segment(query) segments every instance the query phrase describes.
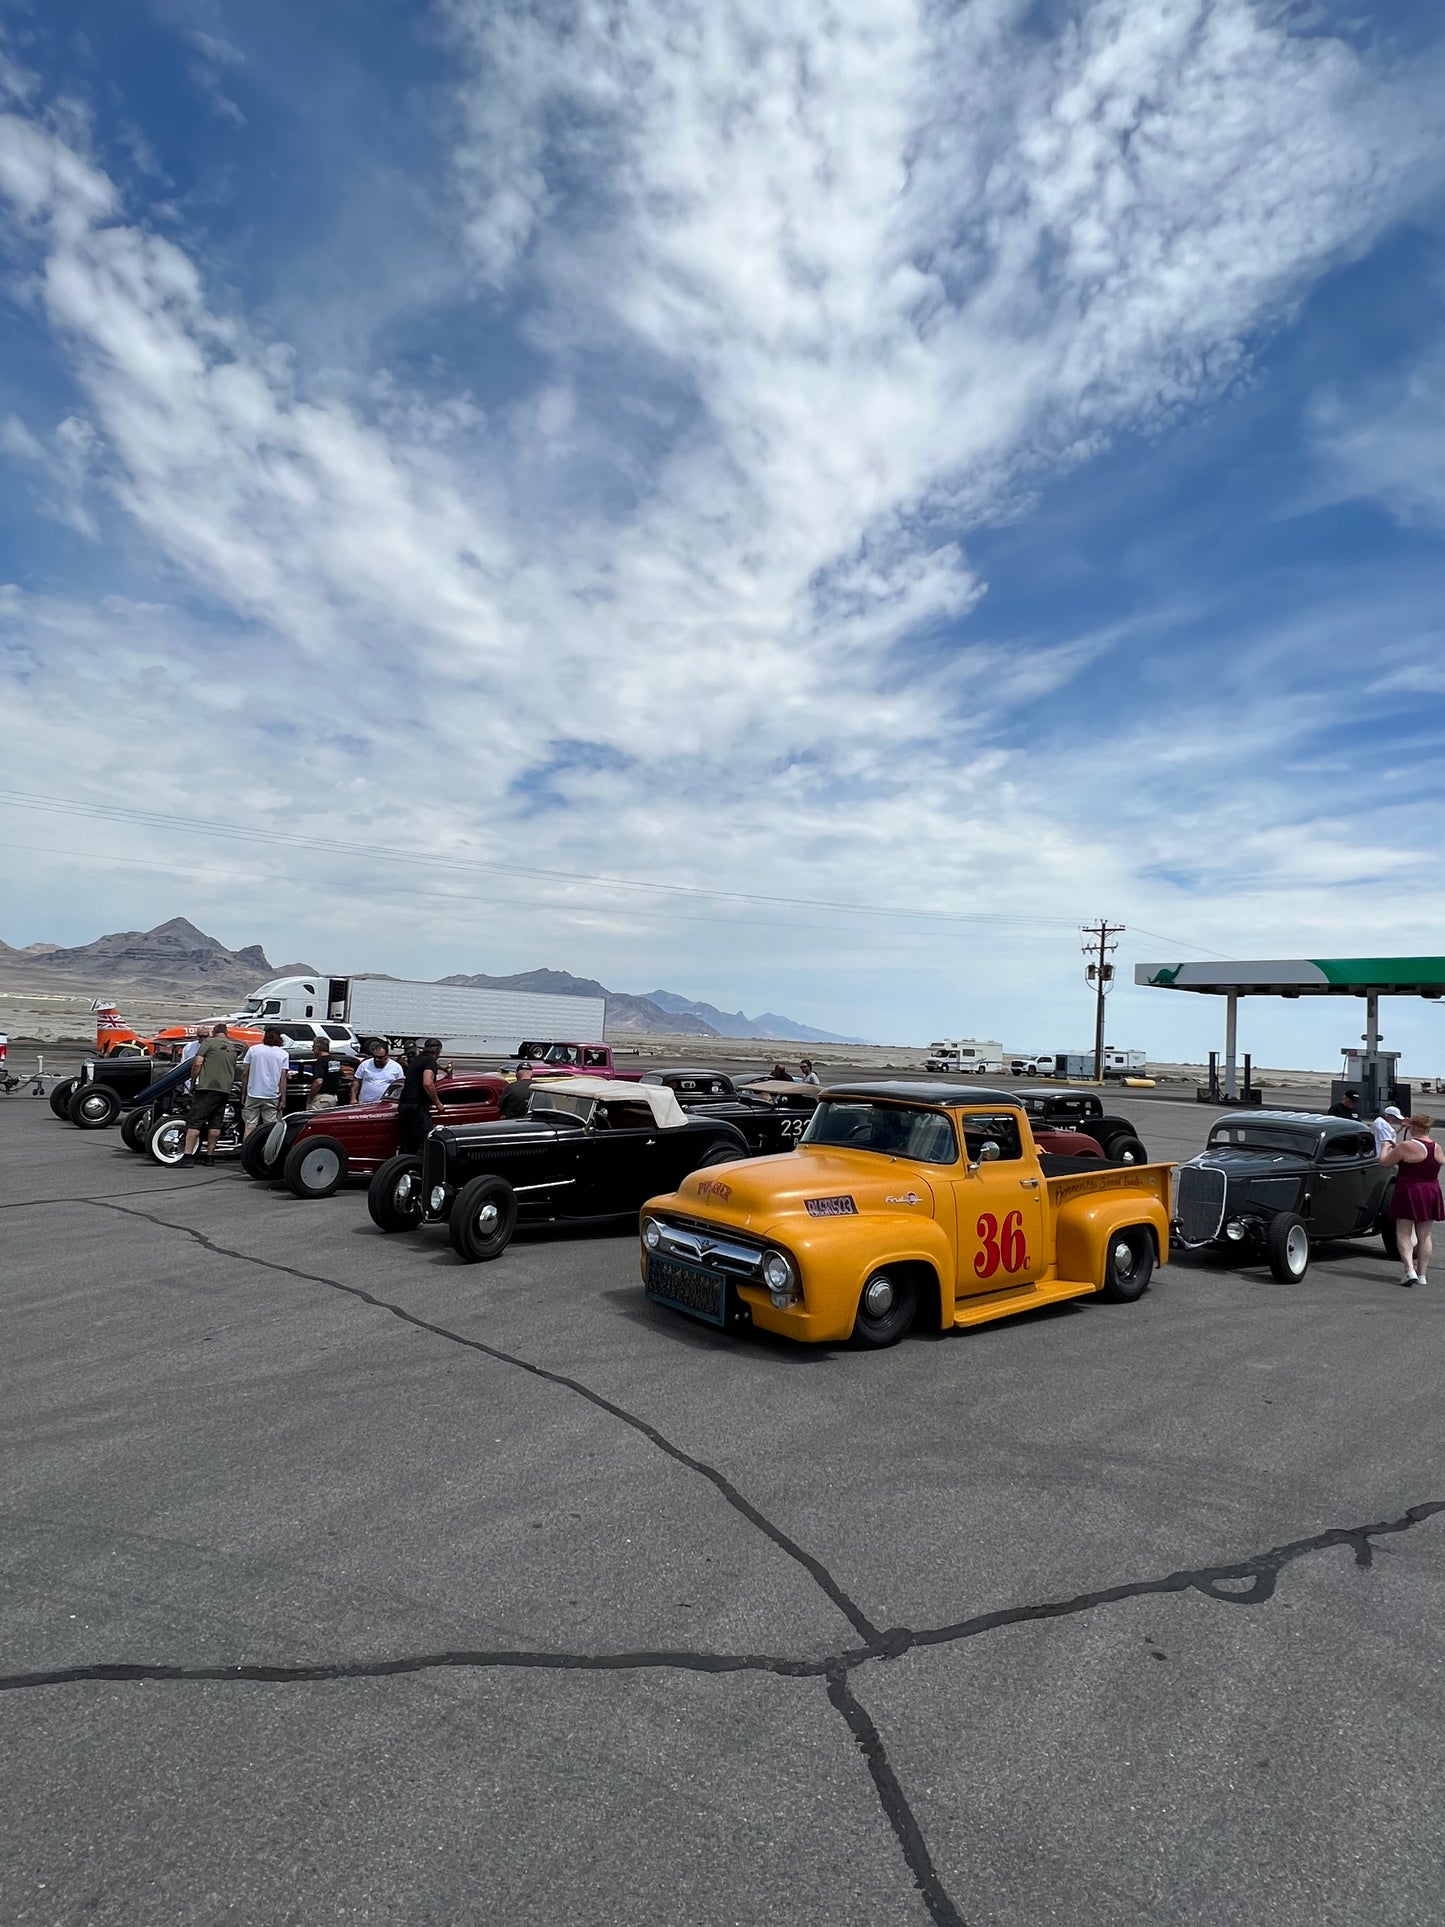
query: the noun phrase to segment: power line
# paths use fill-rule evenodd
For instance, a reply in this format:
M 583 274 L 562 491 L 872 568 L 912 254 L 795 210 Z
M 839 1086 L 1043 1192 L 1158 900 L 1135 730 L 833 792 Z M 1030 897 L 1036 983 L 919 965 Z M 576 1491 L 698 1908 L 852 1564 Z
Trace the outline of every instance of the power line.
M 0 805 L 50 814 L 125 824 L 132 827 L 350 856 L 369 862 L 383 861 L 456 873 L 523 877 L 537 881 L 643 892 L 697 900 L 963 925 L 1051 928 L 1077 927 L 1075 918 L 978 911 L 947 911 L 726 890 L 694 885 L 445 856 L 420 850 L 281 831 L 219 819 L 204 819 L 130 806 L 0 788 Z M 1180 948 L 1220 955 L 1188 941 L 1143 932 Z

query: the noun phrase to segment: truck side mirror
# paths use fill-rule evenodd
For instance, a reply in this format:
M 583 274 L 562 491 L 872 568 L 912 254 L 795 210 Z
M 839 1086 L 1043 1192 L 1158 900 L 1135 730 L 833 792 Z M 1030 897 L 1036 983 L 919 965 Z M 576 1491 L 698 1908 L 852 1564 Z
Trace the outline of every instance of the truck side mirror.
M 1001 1155 L 1001 1148 L 996 1140 L 984 1140 L 979 1149 L 978 1159 L 968 1165 L 969 1174 L 976 1174 L 984 1162 L 997 1161 Z

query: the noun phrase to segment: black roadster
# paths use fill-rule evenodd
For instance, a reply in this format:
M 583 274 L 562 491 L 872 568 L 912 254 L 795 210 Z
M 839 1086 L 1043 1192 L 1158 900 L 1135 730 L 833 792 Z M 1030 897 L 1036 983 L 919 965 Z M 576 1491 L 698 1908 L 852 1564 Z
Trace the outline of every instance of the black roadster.
M 390 1158 L 374 1175 L 368 1193 L 369 1215 L 383 1232 L 407 1230 L 427 1222 L 446 1222 L 454 1251 L 469 1263 L 500 1257 L 519 1225 L 597 1223 L 634 1216 L 648 1197 L 676 1187 L 686 1175 L 706 1165 L 732 1162 L 749 1156 L 749 1144 L 733 1122 L 699 1111 L 685 1112 L 667 1087 L 573 1077 L 553 1085 L 533 1084 L 525 1117 L 457 1126 L 439 1125 L 428 1134 L 422 1155 Z
M 1224 1252 L 1256 1263 L 1263 1256 L 1277 1280 L 1295 1282 L 1305 1275 L 1314 1243 L 1384 1233 L 1390 1255 L 1394 1255 L 1392 1228 L 1383 1215 L 1394 1178 L 1394 1169 L 1380 1164 L 1371 1130 L 1356 1120 L 1306 1113 L 1257 1111 L 1246 1117 L 1224 1119 L 1213 1126 L 1205 1150 L 1176 1171 L 1173 1237 L 1179 1248 Z
M 1099 1142 L 1107 1158 L 1123 1164 L 1141 1164 L 1149 1162 L 1147 1152 L 1133 1124 L 1123 1117 L 1107 1114 L 1099 1096 L 1093 1092 L 1055 1089 L 1023 1089 L 1014 1093 L 1014 1101 L 1023 1105 L 1033 1130 L 1075 1131 Z

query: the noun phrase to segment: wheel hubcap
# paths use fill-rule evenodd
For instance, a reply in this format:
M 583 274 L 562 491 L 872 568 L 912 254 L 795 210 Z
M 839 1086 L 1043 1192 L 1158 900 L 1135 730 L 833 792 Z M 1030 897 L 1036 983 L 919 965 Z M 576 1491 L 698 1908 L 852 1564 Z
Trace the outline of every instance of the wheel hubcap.
M 895 1301 L 895 1290 L 890 1280 L 885 1277 L 879 1277 L 870 1281 L 865 1289 L 864 1298 L 864 1309 L 870 1317 L 879 1318 L 886 1316 L 892 1309 Z
M 171 1127 L 159 1133 L 154 1141 L 154 1147 L 159 1157 L 164 1161 L 174 1161 L 182 1155 L 184 1143 L 184 1127 Z
M 482 1205 L 476 1215 L 476 1229 L 481 1237 L 489 1237 L 496 1231 L 500 1222 L 500 1213 L 496 1203 L 489 1202 Z
M 104 1115 L 108 1107 L 106 1100 L 99 1097 L 89 1097 L 83 1101 L 82 1109 L 86 1117 L 92 1118 Z
M 1295 1227 L 1290 1231 L 1287 1241 L 1287 1255 L 1291 1268 L 1298 1272 L 1304 1270 L 1308 1256 L 1308 1236 L 1303 1227 Z
M 307 1155 L 302 1162 L 302 1179 L 308 1188 L 319 1189 L 326 1187 L 335 1179 L 338 1169 L 338 1163 L 335 1154 L 328 1150 L 319 1150 Z
M 414 1196 L 416 1185 L 413 1174 L 407 1173 L 398 1179 L 394 1188 L 394 1201 L 401 1209 L 410 1209 L 415 1201 Z
M 1115 1243 L 1111 1254 L 1113 1267 L 1116 1276 L 1122 1280 L 1130 1279 L 1136 1270 L 1136 1255 L 1130 1243 L 1121 1240 Z

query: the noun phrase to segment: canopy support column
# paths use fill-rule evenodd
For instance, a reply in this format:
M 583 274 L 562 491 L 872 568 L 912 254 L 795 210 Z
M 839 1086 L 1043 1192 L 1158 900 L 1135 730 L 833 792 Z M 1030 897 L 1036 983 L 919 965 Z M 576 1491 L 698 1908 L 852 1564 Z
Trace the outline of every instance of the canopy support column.
M 1238 1097 L 1237 1071 L 1237 1017 L 1238 995 L 1232 990 L 1227 993 L 1226 1004 L 1226 1028 L 1224 1078 L 1224 1095 L 1229 1101 Z

